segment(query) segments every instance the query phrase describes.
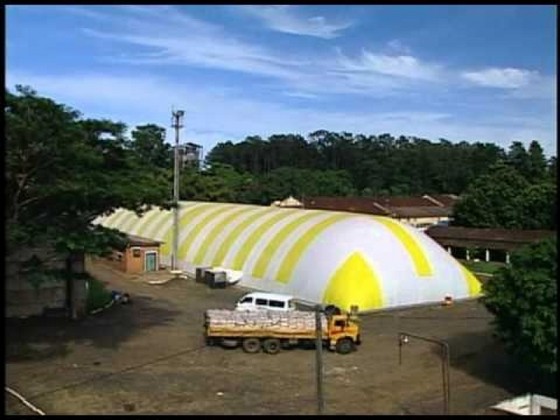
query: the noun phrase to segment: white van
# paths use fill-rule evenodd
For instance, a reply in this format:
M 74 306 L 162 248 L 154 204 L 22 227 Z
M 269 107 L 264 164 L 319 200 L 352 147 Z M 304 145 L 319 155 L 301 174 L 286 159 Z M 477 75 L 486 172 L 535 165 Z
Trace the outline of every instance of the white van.
M 247 311 L 265 310 L 284 311 L 291 311 L 295 310 L 295 304 L 293 298 L 293 296 L 269 293 L 253 292 L 241 297 L 236 304 L 236 310 Z

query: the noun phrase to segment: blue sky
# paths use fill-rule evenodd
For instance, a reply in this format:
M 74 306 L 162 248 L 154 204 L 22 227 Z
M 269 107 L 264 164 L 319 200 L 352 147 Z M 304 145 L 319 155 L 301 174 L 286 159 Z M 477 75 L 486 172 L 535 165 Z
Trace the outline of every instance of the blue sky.
M 12 90 L 15 84 L 30 85 L 42 94 L 81 111 L 86 117 L 119 120 L 131 126 L 152 122 L 166 127 L 171 141 L 170 118 L 172 105 L 187 112 L 182 138 L 202 144 L 207 151 L 219 141 L 239 141 L 250 135 L 267 136 L 276 133 L 298 133 L 304 135 L 319 129 L 367 134 L 413 135 L 436 140 L 495 142 L 506 149 L 513 141 L 539 140 L 548 155 L 556 154 L 557 121 L 556 52 L 557 27 L 555 6 L 387 6 L 373 5 L 339 6 L 180 6 L 6 6 L 6 84 Z

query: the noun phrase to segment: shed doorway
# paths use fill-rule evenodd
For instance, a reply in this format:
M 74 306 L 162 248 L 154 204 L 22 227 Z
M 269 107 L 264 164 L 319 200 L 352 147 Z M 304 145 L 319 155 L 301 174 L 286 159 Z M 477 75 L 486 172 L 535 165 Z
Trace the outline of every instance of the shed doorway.
M 145 254 L 145 270 L 146 272 L 150 272 L 157 271 L 157 252 L 155 251 L 146 251 Z

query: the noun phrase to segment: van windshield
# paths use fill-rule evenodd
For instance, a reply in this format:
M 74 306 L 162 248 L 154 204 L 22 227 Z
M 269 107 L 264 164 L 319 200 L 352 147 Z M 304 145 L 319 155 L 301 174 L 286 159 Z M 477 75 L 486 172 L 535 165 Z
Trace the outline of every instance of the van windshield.
M 240 303 L 252 303 L 252 297 L 246 297 L 242 298 L 239 302 Z

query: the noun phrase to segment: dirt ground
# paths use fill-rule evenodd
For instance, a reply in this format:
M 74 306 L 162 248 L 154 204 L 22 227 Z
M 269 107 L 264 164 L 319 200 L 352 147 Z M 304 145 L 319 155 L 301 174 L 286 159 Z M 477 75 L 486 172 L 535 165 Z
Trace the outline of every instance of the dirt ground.
M 48 414 L 317 414 L 315 363 L 315 350 L 289 349 L 276 355 L 245 353 L 241 350 L 205 346 L 203 339 L 203 312 L 210 308 L 232 308 L 236 299 L 247 291 L 234 287 L 216 291 L 191 280 L 177 279 L 163 285 L 148 285 L 143 277 L 127 277 L 100 263 L 94 263 L 89 271 L 113 289 L 129 292 L 132 302 L 128 305 L 117 305 L 81 321 L 71 321 L 59 318 L 14 320 L 6 320 L 6 384 Z M 441 414 L 443 404 L 441 363 L 437 346 L 413 339 L 403 347 L 402 366 L 398 362 L 398 331 L 440 338 L 448 342 L 451 350 L 451 414 L 481 414 L 490 406 L 525 390 L 511 362 L 491 337 L 490 316 L 476 300 L 447 307 L 436 306 L 365 315 L 361 317 L 363 343 L 356 352 L 346 356 L 324 351 L 324 389 L 326 414 Z M 31 410 L 5 392 L 6 414 L 30 414 Z M 168 278 L 169 274 L 160 273 L 151 277 Z

